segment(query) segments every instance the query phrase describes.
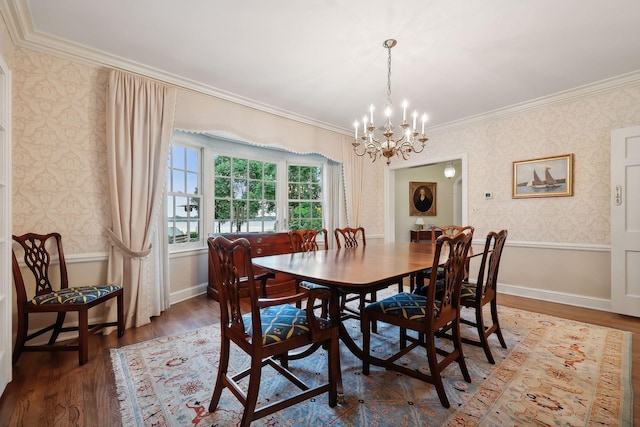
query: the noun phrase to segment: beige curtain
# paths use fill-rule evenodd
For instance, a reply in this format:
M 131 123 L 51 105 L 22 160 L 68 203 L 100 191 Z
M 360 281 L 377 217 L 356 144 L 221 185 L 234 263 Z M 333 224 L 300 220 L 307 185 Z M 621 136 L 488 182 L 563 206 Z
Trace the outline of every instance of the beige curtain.
M 326 167 L 324 190 L 325 209 L 323 211 L 323 222 L 328 233 L 326 237 L 330 248 L 335 248 L 335 241 L 333 231 L 341 225 L 340 222 L 340 201 L 344 199 L 342 179 L 342 172 L 343 168 L 341 163 L 336 162 L 329 160 Z
M 363 158 L 354 154 L 351 144 L 346 141 L 342 143 L 343 153 L 344 179 L 347 220 L 347 225 L 351 227 L 358 227 L 360 223 L 361 201 L 363 189 Z
M 155 314 L 151 303 L 155 295 L 154 286 L 165 286 L 160 277 L 155 283 L 145 283 L 145 277 L 154 270 L 153 263 L 147 260 L 152 248 L 151 241 L 153 228 L 157 219 L 157 211 L 162 205 L 159 200 L 161 196 L 166 174 L 166 165 L 174 118 L 176 89 L 168 86 L 116 70 L 112 70 L 109 79 L 107 111 L 108 176 L 110 187 L 112 226 L 107 231 L 112 244 L 109 255 L 108 276 L 109 283 L 120 283 L 125 289 L 125 309 L 126 327 L 140 326 L 149 322 L 151 316 Z

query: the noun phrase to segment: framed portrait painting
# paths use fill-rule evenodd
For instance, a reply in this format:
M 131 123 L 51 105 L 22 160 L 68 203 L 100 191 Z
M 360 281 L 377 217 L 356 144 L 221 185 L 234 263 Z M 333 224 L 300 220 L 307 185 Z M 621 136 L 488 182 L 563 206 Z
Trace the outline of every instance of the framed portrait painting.
M 433 182 L 409 182 L 410 187 L 409 200 L 410 216 L 436 216 L 437 194 L 437 183 Z
M 513 162 L 513 183 L 512 198 L 553 197 L 573 195 L 573 154 L 566 154 L 564 155 Z

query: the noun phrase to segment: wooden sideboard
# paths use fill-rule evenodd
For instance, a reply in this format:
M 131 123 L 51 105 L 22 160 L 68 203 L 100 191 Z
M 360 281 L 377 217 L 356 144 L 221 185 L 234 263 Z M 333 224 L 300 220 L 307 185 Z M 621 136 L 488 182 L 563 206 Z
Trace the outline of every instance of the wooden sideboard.
M 252 258 L 271 255 L 276 255 L 293 252 L 288 232 L 270 232 L 268 233 L 253 233 L 213 234 L 209 237 L 214 237 L 221 235 L 231 240 L 243 237 L 247 239 L 251 245 L 251 252 Z M 288 275 L 281 273 L 277 273 L 274 278 L 267 281 L 266 289 L 269 296 L 276 294 L 291 292 L 295 290 L 295 279 Z M 207 294 L 218 301 L 218 292 L 213 279 L 212 267 L 209 261 Z M 259 268 L 254 266 L 254 272 L 258 272 Z
M 436 238 L 442 234 L 441 230 L 410 230 L 410 241 L 413 242 L 418 242 L 418 243 L 422 240 L 428 240 L 430 243 L 432 239 L 432 232 L 434 232 Z

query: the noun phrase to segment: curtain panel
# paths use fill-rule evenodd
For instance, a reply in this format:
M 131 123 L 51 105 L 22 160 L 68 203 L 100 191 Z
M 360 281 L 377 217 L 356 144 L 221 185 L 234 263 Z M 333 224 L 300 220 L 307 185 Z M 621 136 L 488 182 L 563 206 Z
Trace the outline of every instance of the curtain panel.
M 109 77 L 106 120 L 107 132 L 108 175 L 110 191 L 112 224 L 107 233 L 111 241 L 108 268 L 108 282 L 122 284 L 125 294 L 125 315 L 127 328 L 144 325 L 163 308 L 163 301 L 158 301 L 157 294 L 164 295 L 168 284 L 163 280 L 168 274 L 158 273 L 158 266 L 164 264 L 167 269 L 169 264 L 162 262 L 162 254 L 167 252 L 166 248 L 151 245 L 151 238 L 158 235 L 152 230 L 157 223 L 158 211 L 162 205 L 160 200 L 166 176 L 166 167 L 175 111 L 176 88 L 116 70 L 112 70 Z

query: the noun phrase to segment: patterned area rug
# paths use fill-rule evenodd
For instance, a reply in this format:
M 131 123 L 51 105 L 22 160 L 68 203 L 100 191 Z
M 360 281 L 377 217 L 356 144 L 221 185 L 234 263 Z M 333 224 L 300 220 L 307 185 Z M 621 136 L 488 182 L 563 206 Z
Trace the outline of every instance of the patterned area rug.
M 442 408 L 432 385 L 372 365 L 370 376 L 361 375 L 361 362 L 346 349 L 342 348 L 341 361 L 346 402 L 333 408 L 328 407 L 326 394 L 253 422 L 255 426 L 517 426 L 630 426 L 632 422 L 631 353 L 631 333 L 504 307 L 500 307 L 499 314 L 508 349 L 502 349 L 494 335 L 490 340 L 496 365 L 488 364 L 481 348 L 464 344 L 464 353 L 473 382 L 465 383 L 455 362 L 447 368 L 444 381 L 451 408 Z M 111 356 L 119 395 L 123 426 L 232 426 L 240 423 L 241 407 L 233 395 L 225 389 L 218 411 L 207 413 L 216 375 L 220 334 L 218 326 L 210 326 L 180 335 L 156 339 L 112 350 Z M 304 361 L 294 361 L 289 363 L 304 380 L 312 381 L 325 378 L 327 355 L 319 351 Z M 395 346 L 398 329 L 379 324 L 379 334 L 372 337 L 372 349 L 379 357 Z M 278 393 L 285 394 L 290 385 L 268 369 L 263 374 L 261 400 Z M 427 369 L 422 352 L 414 351 L 403 361 L 420 369 Z M 246 367 L 248 359 L 239 350 L 231 357 L 234 371 Z M 348 325 L 354 338 L 359 338 L 359 324 L 354 321 Z

